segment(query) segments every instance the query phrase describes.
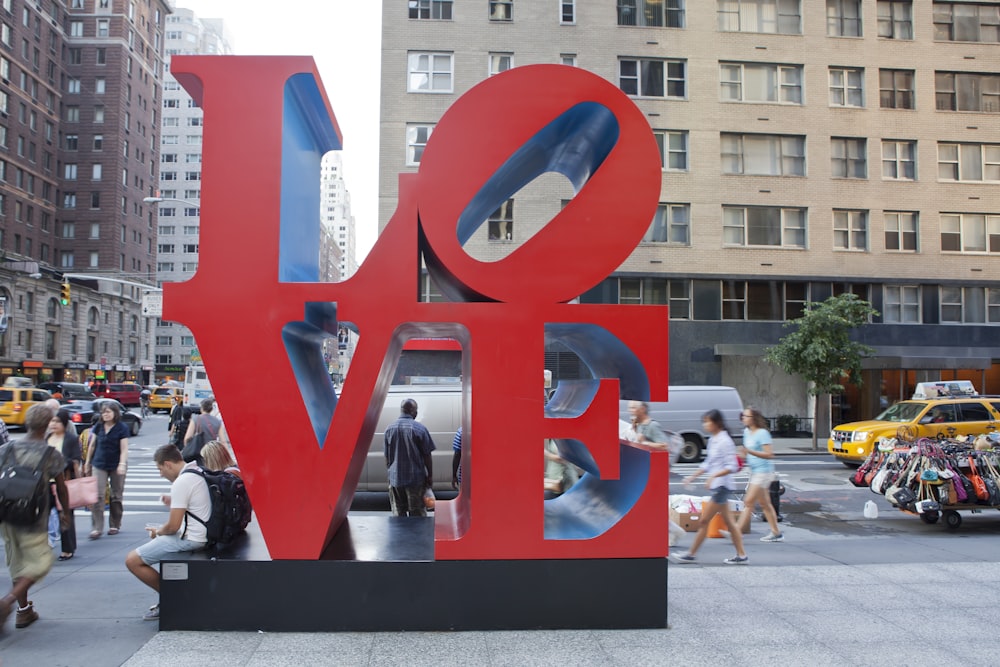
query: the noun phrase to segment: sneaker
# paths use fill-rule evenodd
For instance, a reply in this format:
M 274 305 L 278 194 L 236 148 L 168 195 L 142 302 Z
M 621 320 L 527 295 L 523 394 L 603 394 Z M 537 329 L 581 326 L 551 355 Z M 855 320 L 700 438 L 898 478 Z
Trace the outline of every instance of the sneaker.
M 740 565 L 748 563 L 748 556 L 736 556 L 725 559 L 723 562 L 726 564 L 735 565 L 740 564 Z
M 38 614 L 34 609 L 33 604 L 30 600 L 26 608 L 18 608 L 16 615 L 15 628 L 23 628 L 27 627 L 40 618 Z
M 696 557 L 690 554 L 685 554 L 676 556 L 672 554 L 669 557 L 671 561 L 677 564 L 692 564 L 696 562 Z
M 721 530 L 720 528 L 719 533 L 723 538 L 727 539 L 731 539 L 731 535 L 730 531 L 722 529 Z
M 143 616 L 143 621 L 158 621 L 160 614 L 160 610 L 159 603 L 151 607 Z
M 769 534 L 759 539 L 762 542 L 783 542 L 783 536 L 782 532 L 777 534 Z

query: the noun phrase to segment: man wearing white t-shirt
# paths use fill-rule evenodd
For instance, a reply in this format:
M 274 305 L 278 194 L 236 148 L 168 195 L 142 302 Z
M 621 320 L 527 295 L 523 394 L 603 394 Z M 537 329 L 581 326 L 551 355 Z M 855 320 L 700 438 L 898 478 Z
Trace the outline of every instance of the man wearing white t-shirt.
M 163 445 L 154 452 L 154 460 L 162 477 L 171 482 L 171 493 L 162 500 L 171 508 L 167 522 L 161 526 L 148 528 L 152 540 L 129 553 L 126 558 L 126 565 L 131 572 L 144 583 L 159 592 L 159 573 L 154 566 L 173 554 L 199 550 L 205 547 L 207 540 L 206 526 L 200 521 L 186 519 L 187 512 L 207 523 L 211 513 L 211 501 L 207 485 L 203 477 L 197 474 L 183 475 L 184 469 L 197 467 L 195 463 L 185 463 L 179 450 L 173 445 Z M 158 602 L 143 616 L 144 620 L 159 620 Z

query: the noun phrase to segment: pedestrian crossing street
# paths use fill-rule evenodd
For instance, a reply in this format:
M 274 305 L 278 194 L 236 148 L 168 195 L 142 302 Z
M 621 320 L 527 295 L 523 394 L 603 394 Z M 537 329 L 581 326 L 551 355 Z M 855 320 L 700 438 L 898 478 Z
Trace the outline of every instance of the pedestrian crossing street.
M 161 477 L 155 463 L 151 461 L 128 467 L 123 495 L 124 514 L 155 511 L 168 512 L 167 507 L 161 502 L 160 497 L 170 492 L 170 482 Z

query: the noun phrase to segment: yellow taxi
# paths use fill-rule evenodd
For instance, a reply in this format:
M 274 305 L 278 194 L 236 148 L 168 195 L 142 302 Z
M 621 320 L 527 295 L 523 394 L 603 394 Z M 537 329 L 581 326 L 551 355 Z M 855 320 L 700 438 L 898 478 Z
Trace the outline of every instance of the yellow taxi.
M 938 398 L 902 401 L 891 406 L 872 420 L 841 424 L 834 428 L 828 441 L 828 451 L 848 466 L 858 465 L 868 457 L 879 438 L 893 438 L 900 434 L 909 440 L 924 437 L 950 437 L 983 434 L 1000 428 L 1000 398 Z
M 152 390 L 149 401 L 149 409 L 154 413 L 158 411 L 170 412 L 174 405 L 174 396 L 183 396 L 183 387 L 161 386 Z
M 52 398 L 51 392 L 35 387 L 22 387 L 2 386 L 0 390 L 0 418 L 6 425 L 23 425 L 26 412 L 32 405 Z

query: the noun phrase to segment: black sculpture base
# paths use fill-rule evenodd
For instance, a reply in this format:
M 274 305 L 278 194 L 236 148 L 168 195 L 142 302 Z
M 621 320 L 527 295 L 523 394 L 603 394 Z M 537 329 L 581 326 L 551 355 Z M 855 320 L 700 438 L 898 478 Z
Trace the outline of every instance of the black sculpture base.
M 199 554 L 186 560 L 164 561 L 161 573 L 160 630 L 299 631 L 338 631 L 652 628 L 667 627 L 667 571 L 665 559 L 433 561 L 433 519 L 352 517 L 345 524 L 319 561 L 274 561 L 261 559 L 263 539 L 253 533 L 227 557 L 213 560 Z

